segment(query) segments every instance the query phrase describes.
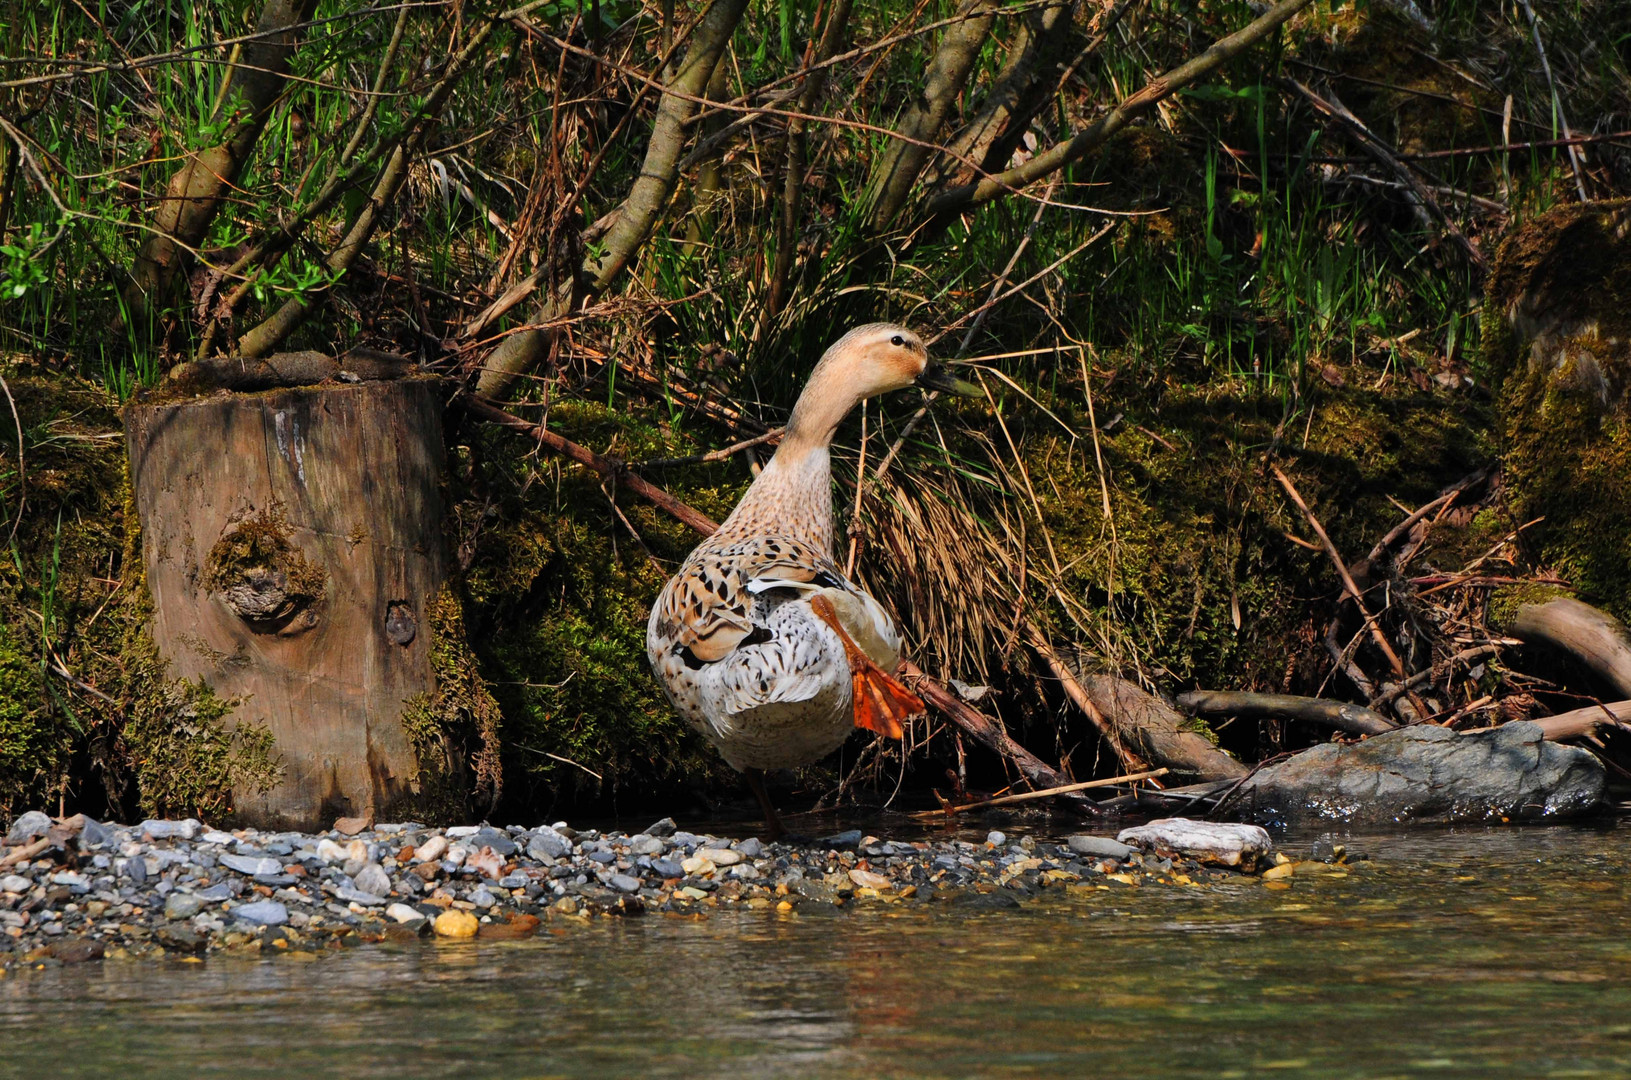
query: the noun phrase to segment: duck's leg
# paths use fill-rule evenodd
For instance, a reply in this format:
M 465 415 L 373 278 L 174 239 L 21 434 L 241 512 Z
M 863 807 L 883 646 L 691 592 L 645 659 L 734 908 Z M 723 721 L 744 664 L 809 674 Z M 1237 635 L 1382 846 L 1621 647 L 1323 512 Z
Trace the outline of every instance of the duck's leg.
M 744 770 L 747 783 L 760 804 L 766 820 L 768 839 L 772 841 L 778 840 L 786 836 L 786 831 L 770 799 L 764 783 L 764 771 L 756 768 L 749 768 Z

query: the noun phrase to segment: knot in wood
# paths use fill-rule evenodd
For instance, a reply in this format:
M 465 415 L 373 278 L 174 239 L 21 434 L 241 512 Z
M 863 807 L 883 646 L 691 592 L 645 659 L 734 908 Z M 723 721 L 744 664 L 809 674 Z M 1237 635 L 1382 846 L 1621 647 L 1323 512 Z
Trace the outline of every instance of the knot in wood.
M 294 607 L 288 593 L 288 576 L 281 571 L 265 567 L 251 567 L 243 570 L 239 582 L 227 585 L 221 592 L 222 598 L 231 609 L 242 618 L 253 621 L 263 621 L 275 619 L 289 613 Z
M 405 601 L 393 600 L 388 605 L 385 623 L 385 632 L 388 639 L 394 644 L 407 647 L 415 638 L 417 633 L 417 621 L 411 606 Z

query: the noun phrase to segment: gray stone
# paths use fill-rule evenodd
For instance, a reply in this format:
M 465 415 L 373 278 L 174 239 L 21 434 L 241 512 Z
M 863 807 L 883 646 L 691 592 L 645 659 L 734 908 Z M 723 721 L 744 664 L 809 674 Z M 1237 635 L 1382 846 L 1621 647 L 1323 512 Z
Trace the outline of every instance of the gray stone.
M 258 858 L 244 855 L 222 854 L 218 860 L 221 865 L 248 876 L 269 875 L 276 875 L 282 870 L 282 866 L 276 859 L 265 857 Z
M 83 849 L 95 849 L 114 842 L 115 832 L 107 826 L 85 816 L 79 837 L 79 846 Z
M 514 855 L 518 849 L 518 845 L 504 833 L 492 828 L 482 828 L 469 839 L 468 844 L 473 850 L 478 850 L 482 847 L 490 847 L 495 854 L 502 856 Z
M 674 878 L 680 878 L 684 876 L 684 871 L 681 864 L 671 859 L 652 859 L 651 866 L 652 871 L 660 877 L 665 879 Z
M 203 903 L 199 898 L 189 893 L 173 892 L 166 899 L 164 906 L 164 913 L 166 917 L 172 920 L 188 919 L 202 911 Z
M 213 844 L 225 846 L 233 843 L 236 838 L 230 833 L 212 829 L 204 832 L 200 838 L 203 842 Z
M 486 887 L 478 887 L 470 896 L 470 901 L 478 908 L 484 910 L 491 908 L 496 902 L 496 897 Z
M 1134 850 L 1129 846 L 1111 838 L 1080 834 L 1071 836 L 1067 840 L 1067 845 L 1072 853 L 1079 855 L 1104 858 L 1125 859 Z
M 0 879 L 0 891 L 15 893 L 22 893 L 30 890 L 33 886 L 32 880 L 14 873 Z
M 1266 831 L 1256 825 L 1199 821 L 1183 818 L 1155 819 L 1145 825 L 1124 830 L 1117 837 L 1118 841 L 1146 850 L 1169 851 L 1201 861 L 1249 869 L 1270 852 L 1272 845 Z
M 763 844 L 757 837 L 749 837 L 734 845 L 735 849 L 746 858 L 752 859 L 760 857 L 763 853 Z
M 287 909 L 283 903 L 272 900 L 263 900 L 235 907 L 231 913 L 238 920 L 262 926 L 280 926 L 286 924 L 289 918 Z
M 399 924 L 412 922 L 424 917 L 418 909 L 403 903 L 392 903 L 386 910 L 386 916 Z
M 85 876 L 73 871 L 62 871 L 53 874 L 50 879 L 53 884 L 66 886 L 83 891 L 88 891 L 90 882 Z
M 188 819 L 180 821 L 155 819 L 149 819 L 142 822 L 137 828 L 137 833 L 143 833 L 154 839 L 177 839 L 192 840 L 199 834 L 202 825 L 195 819 Z
M 610 887 L 623 893 L 637 893 L 642 884 L 638 878 L 628 874 L 616 873 L 609 876 L 606 880 Z
M 643 831 L 647 834 L 654 837 L 665 838 L 672 837 L 678 828 L 672 817 L 666 817 L 656 822 Z
M 632 839 L 630 846 L 631 853 L 637 856 L 643 855 L 647 856 L 660 855 L 665 851 L 666 847 L 662 840 L 651 836 L 639 836 Z
M 1539 724 L 1512 722 L 1491 730 L 1461 734 L 1433 725 L 1417 725 L 1381 734 L 1350 745 L 1322 744 L 1261 770 L 1246 781 L 1228 804 L 1229 811 L 1253 821 L 1283 823 L 1339 821 L 1351 824 L 1555 820 L 1581 815 L 1598 807 L 1604 799 L 1605 768 L 1589 750 L 1545 741 Z
M 820 838 L 816 841 L 818 845 L 832 849 L 852 848 L 857 847 L 863 838 L 863 833 L 858 828 Z
M 341 885 L 335 888 L 334 894 L 338 900 L 347 903 L 355 903 L 362 906 L 380 906 L 387 903 L 387 897 L 362 890 L 354 887 Z
M 209 902 L 220 902 L 232 898 L 235 894 L 231 886 L 223 882 L 195 892 L 194 894 L 199 900 Z
M 986 843 L 999 848 L 1003 846 L 1006 841 L 1006 835 L 1002 832 L 993 830 L 989 832 L 986 838 Z
M 387 896 L 391 890 L 391 881 L 389 876 L 378 863 L 369 863 L 354 876 L 353 883 L 359 890 L 379 896 Z
M 139 856 L 120 861 L 119 868 L 122 873 L 138 885 L 144 884 L 148 876 L 145 860 Z
M 24 844 L 44 835 L 50 827 L 52 822 L 49 816 L 39 811 L 29 811 L 16 818 L 6 836 L 6 844 L 13 846 Z
M 551 827 L 541 826 L 531 834 L 526 848 L 528 856 L 535 859 L 549 858 L 553 859 L 560 858 L 570 853 L 572 846 L 571 841 Z
M 528 884 L 530 879 L 524 874 L 518 872 L 506 875 L 499 879 L 498 883 L 500 887 L 508 889 L 514 889 L 523 888 Z

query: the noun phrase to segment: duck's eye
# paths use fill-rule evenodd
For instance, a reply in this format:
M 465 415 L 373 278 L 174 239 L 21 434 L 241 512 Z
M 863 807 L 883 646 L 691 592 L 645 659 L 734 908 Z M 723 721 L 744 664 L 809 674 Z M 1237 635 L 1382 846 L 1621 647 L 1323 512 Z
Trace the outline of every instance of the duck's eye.
M 896 347 L 903 347 L 905 344 L 905 340 L 903 336 L 896 334 L 891 339 L 891 344 Z

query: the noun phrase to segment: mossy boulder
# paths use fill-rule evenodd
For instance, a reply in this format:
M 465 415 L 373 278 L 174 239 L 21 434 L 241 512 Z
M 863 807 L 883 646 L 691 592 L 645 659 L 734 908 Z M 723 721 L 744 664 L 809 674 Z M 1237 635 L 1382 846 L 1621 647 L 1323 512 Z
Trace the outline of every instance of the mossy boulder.
M 1572 583 L 1582 600 L 1604 607 L 1623 620 L 1631 618 L 1631 200 L 1561 207 L 1518 227 L 1502 243 L 1488 284 L 1482 366 L 1498 388 L 1502 461 L 1517 511 L 1524 520 L 1544 519 L 1527 534 L 1543 562 Z

